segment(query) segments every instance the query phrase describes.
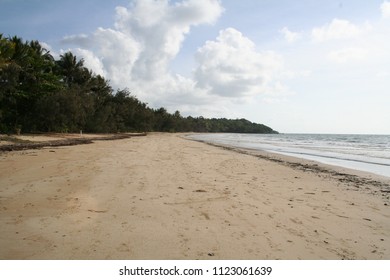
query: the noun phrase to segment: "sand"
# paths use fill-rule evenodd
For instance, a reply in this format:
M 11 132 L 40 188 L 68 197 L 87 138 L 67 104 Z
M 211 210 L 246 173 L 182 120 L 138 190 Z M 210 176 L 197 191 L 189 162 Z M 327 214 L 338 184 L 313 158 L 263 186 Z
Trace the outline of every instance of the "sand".
M 92 144 L 0 153 L 0 259 L 292 259 L 390 259 L 390 234 L 389 181 L 384 178 L 374 179 L 365 173 L 358 177 L 323 171 L 332 170 L 306 161 L 296 166 L 290 159 L 263 155 L 254 155 L 184 139 L 182 134 L 152 134 L 147 136 L 111 141 L 97 141 Z M 355 181 L 350 178 L 362 178 Z

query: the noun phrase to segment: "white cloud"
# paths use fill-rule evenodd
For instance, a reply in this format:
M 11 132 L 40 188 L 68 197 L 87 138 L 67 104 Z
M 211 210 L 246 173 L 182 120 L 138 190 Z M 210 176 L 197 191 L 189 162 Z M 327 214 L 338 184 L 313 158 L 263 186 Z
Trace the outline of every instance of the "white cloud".
M 76 36 L 71 36 L 65 37 L 62 41 L 63 43 L 75 45 L 80 47 L 73 48 L 72 51 L 84 58 L 86 66 L 90 67 L 96 73 L 105 75 L 114 85 L 114 87 L 122 87 L 127 86 L 125 81 L 130 81 L 132 69 L 141 52 L 141 48 L 138 42 L 131 37 L 120 31 L 111 29 L 98 28 L 94 33 L 88 36 L 84 35 Z
M 128 7 L 116 7 L 116 15 L 115 28 L 111 29 L 98 28 L 92 35 L 66 36 L 61 43 L 71 44 L 76 47 L 71 50 L 84 57 L 87 66 L 91 67 L 96 73 L 105 73 L 106 78 L 110 80 L 114 87 L 128 87 L 139 97 L 144 101 L 152 103 L 158 103 L 164 105 L 173 103 L 187 95 L 189 100 L 193 102 L 195 94 L 200 102 L 206 102 L 201 90 L 195 90 L 194 81 L 170 73 L 169 65 L 179 52 L 186 35 L 192 26 L 214 23 L 223 12 L 223 8 L 218 0 L 186 0 L 172 4 L 166 0 L 136 0 Z
M 141 46 L 142 50 L 134 66 L 133 77 L 139 79 L 148 79 L 156 78 L 166 71 L 169 63 L 179 52 L 186 35 L 189 31 L 191 26 L 196 26 L 202 24 L 209 24 L 215 22 L 224 10 L 218 0 L 189 0 L 170 5 L 168 0 L 155 1 L 151 0 L 137 0 L 130 9 L 122 7 L 117 8 L 116 28 L 122 32 L 135 39 Z
M 282 69 L 283 63 L 282 58 L 274 52 L 260 52 L 256 51 L 254 43 L 234 28 L 229 28 L 221 31 L 215 41 L 207 41 L 204 46 L 198 49 L 196 56 L 198 66 L 195 72 L 195 77 L 198 87 L 205 89 L 211 94 L 227 97 L 243 98 L 265 93 L 272 90 L 272 83 L 276 80 L 278 72 Z
M 172 4 L 166 0 L 136 0 L 128 7 L 116 7 L 116 15 L 115 28 L 109 29 L 99 28 L 90 35 L 67 36 L 61 42 L 75 46 L 72 50 L 75 54 L 84 58 L 86 66 L 90 67 L 95 73 L 102 74 L 116 87 L 127 87 L 138 97 L 152 106 L 178 109 L 186 113 L 206 114 L 211 111 L 215 115 L 221 115 L 232 102 L 239 103 L 259 94 L 280 95 L 285 89 L 278 80 L 279 71 L 283 68 L 283 59 L 274 52 L 263 52 L 257 51 L 254 43 L 234 28 L 223 29 L 215 41 L 207 41 L 197 52 L 195 57 L 197 64 L 193 77 L 184 77 L 174 73 L 169 69 L 170 64 L 180 51 L 184 40 L 192 26 L 214 23 L 224 11 L 219 0 L 186 0 Z M 218 107 L 211 104 L 219 103 Z
M 77 48 L 73 50 L 73 52 L 76 56 L 77 57 L 83 57 L 85 67 L 92 70 L 94 73 L 100 75 L 105 76 L 106 72 L 105 74 L 104 66 L 101 60 L 97 57 L 96 57 L 92 51 L 84 49 Z
M 53 50 L 52 46 L 48 44 L 45 42 L 39 42 L 41 46 L 45 49 L 56 59 L 60 56 L 59 55 L 55 50 Z
M 63 43 L 68 43 L 77 42 L 78 45 L 84 48 L 88 48 L 91 47 L 91 44 L 89 36 L 85 34 L 80 34 L 76 35 L 68 35 L 64 37 L 61 41 Z
M 191 1 L 177 2 L 170 16 L 175 23 L 189 25 L 197 25 L 206 23 L 210 24 L 214 24 L 224 10 L 221 5 L 220 0 L 189 0 Z
M 328 57 L 331 61 L 339 63 L 343 63 L 356 61 L 360 61 L 366 58 L 368 54 L 368 52 L 366 49 L 362 48 L 352 47 L 348 47 L 350 48 L 344 48 L 339 50 L 333 51 L 329 53 Z
M 291 96 L 295 94 L 292 90 L 280 82 L 275 82 L 270 89 L 266 91 L 263 97 L 263 101 L 270 104 L 275 104 L 287 101 L 289 96 Z
M 384 1 L 381 5 L 380 10 L 381 8 L 382 17 L 385 18 L 390 18 L 390 2 L 386 1 Z
M 376 75 L 376 77 L 381 78 L 388 78 L 386 79 L 390 78 L 390 72 L 386 71 L 380 71 L 382 72 L 377 72 Z
M 348 39 L 356 37 L 366 30 L 370 29 L 370 25 L 367 23 L 362 26 L 358 26 L 353 24 L 347 20 L 337 19 L 333 19 L 332 22 L 321 27 L 317 27 L 312 29 L 312 33 L 311 33 L 313 41 L 317 42 L 321 42 L 338 39 Z
M 290 31 L 287 27 L 283 27 L 279 32 L 283 35 L 285 39 L 288 43 L 292 43 L 296 41 L 301 38 L 301 34 L 297 32 L 294 32 Z

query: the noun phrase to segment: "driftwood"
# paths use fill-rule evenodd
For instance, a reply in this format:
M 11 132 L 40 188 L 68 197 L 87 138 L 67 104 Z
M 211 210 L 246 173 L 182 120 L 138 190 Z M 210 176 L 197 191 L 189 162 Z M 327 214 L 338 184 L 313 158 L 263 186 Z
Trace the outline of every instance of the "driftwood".
M 0 151 L 15 151 L 33 149 L 40 149 L 46 147 L 72 146 L 73 145 L 90 144 L 94 141 L 99 141 L 116 140 L 123 139 L 140 136 L 146 136 L 146 133 L 140 133 L 138 134 L 118 134 L 107 136 L 88 138 L 82 138 L 84 137 L 76 138 L 70 138 L 59 140 L 47 141 L 23 143 L 18 143 L 6 145 L 0 145 Z

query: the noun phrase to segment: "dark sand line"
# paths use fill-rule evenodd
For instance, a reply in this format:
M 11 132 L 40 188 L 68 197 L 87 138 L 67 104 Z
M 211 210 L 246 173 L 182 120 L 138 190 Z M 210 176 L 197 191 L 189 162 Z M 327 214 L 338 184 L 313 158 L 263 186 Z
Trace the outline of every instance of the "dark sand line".
M 90 144 L 96 141 L 102 141 L 117 140 L 129 138 L 133 137 L 146 136 L 146 133 L 140 133 L 128 134 L 122 133 L 124 134 L 119 134 L 106 136 L 87 138 L 80 137 L 78 138 L 68 138 L 60 140 L 45 141 L 33 142 L 26 142 L 3 145 L 0 146 L 0 152 L 15 151 L 25 150 L 32 149 L 40 149 L 46 147 L 72 146 L 75 145 Z
M 187 138 L 185 139 L 204 143 L 216 147 L 235 152 L 252 156 L 269 161 L 293 168 L 293 169 L 305 172 L 317 173 L 319 176 L 331 178 L 339 182 L 347 184 L 354 187 L 357 190 L 362 190 L 372 194 L 382 196 L 386 201 L 390 201 L 390 180 L 378 180 L 362 176 L 363 172 L 358 172 L 359 175 L 343 172 L 344 168 L 339 168 L 335 166 L 328 165 L 309 160 L 287 156 L 277 154 L 259 150 L 240 148 L 227 145 L 217 144 L 201 140 L 196 140 Z

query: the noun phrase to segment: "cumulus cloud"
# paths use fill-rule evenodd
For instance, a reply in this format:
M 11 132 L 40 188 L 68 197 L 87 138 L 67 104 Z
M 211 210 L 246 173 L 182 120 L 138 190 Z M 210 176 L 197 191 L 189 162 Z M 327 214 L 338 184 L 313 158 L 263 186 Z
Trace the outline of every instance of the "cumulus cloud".
M 183 92 L 188 92 L 193 95 L 194 81 L 170 73 L 169 64 L 176 56 L 180 50 L 183 42 L 191 27 L 203 24 L 213 24 L 224 11 L 219 0 L 186 0 L 172 4 L 167 0 L 136 0 L 131 3 L 129 7 L 117 7 L 116 12 L 114 28 L 99 28 L 89 36 L 84 34 L 68 36 L 63 39 L 61 43 L 75 46 L 71 50 L 83 57 L 87 66 L 91 67 L 96 73 L 103 73 L 112 83 L 114 87 L 128 87 L 140 97 L 152 103 L 163 95 L 169 95 L 163 101 L 169 103 L 169 99 Z M 202 99 L 202 92 L 197 91 L 198 96 Z
M 236 29 L 229 28 L 221 31 L 215 41 L 207 41 L 204 46 L 198 49 L 196 56 L 196 60 L 198 65 L 195 73 L 195 77 L 198 87 L 206 89 L 209 93 L 221 96 L 238 98 L 252 96 L 267 92 L 270 88 L 278 72 L 282 67 L 282 58 L 273 52 L 260 52 L 256 51 L 255 44 Z
M 73 46 L 72 50 L 76 55 L 84 58 L 86 66 L 109 79 L 114 87 L 128 87 L 132 92 L 152 106 L 161 106 L 178 109 L 188 113 L 200 114 L 194 108 L 222 116 L 232 100 L 236 103 L 242 102 L 258 94 L 279 94 L 283 88 L 277 78 L 277 73 L 283 66 L 282 58 L 274 52 L 258 52 L 254 43 L 237 30 L 230 28 L 221 31 L 215 40 L 206 42 L 195 54 L 196 67 L 192 76 L 188 77 L 173 73 L 170 68 L 170 64 L 180 51 L 184 40 L 192 27 L 203 24 L 214 24 L 224 10 L 219 0 L 185 0 L 173 3 L 167 0 L 137 0 L 127 7 L 117 7 L 114 28 L 99 28 L 91 34 L 74 35 L 63 38 L 62 43 Z M 212 105 L 218 101 L 218 108 Z
M 347 20 L 339 19 L 333 19 L 331 23 L 325 24 L 324 26 L 320 27 L 313 28 L 311 33 L 313 41 L 317 42 L 321 42 L 333 40 L 338 39 L 347 39 L 356 37 L 366 30 L 370 29 L 368 22 L 362 26 L 358 26 L 353 24 Z
M 77 46 L 71 50 L 76 54 L 84 58 L 85 64 L 89 67 L 96 73 L 101 74 L 105 74 L 106 77 L 111 80 L 114 85 L 119 87 L 121 83 L 130 79 L 132 69 L 141 52 L 141 48 L 138 42 L 133 38 L 118 30 L 99 28 L 90 35 L 71 36 L 65 37 L 62 41 L 62 43 Z
M 104 69 L 104 66 L 102 62 L 99 58 L 95 56 L 93 52 L 89 50 L 78 48 L 74 49 L 73 48 L 73 53 L 78 57 L 82 57 L 84 60 L 84 65 L 89 69 L 93 69 L 93 73 L 104 76 L 106 75 L 106 73 Z
M 390 2 L 386 1 L 384 1 L 381 5 L 380 7 L 383 19 L 384 18 L 390 18 Z
M 190 0 L 179 2 L 171 6 L 167 0 L 157 1 L 153 0 L 145 0 L 141 1 L 135 1 L 132 7 L 128 8 L 122 7 L 117 7 L 116 28 L 130 37 L 134 38 L 140 45 L 142 50 L 136 61 L 132 74 L 134 78 L 148 80 L 156 78 L 166 71 L 169 62 L 177 55 L 180 50 L 186 34 L 190 31 L 191 26 L 196 26 L 202 24 L 209 24 L 216 21 L 223 11 L 223 9 L 219 1 L 215 0 Z
M 46 43 L 47 42 L 41 42 L 40 40 L 39 44 L 40 43 L 42 47 L 48 51 L 49 51 L 49 52 L 54 58 L 58 58 L 59 56 L 59 54 L 54 50 L 53 50 L 52 46 Z
M 283 27 L 279 32 L 283 35 L 285 39 L 288 43 L 292 43 L 296 41 L 300 38 L 301 38 L 301 34 L 297 32 L 290 31 L 287 27 Z

